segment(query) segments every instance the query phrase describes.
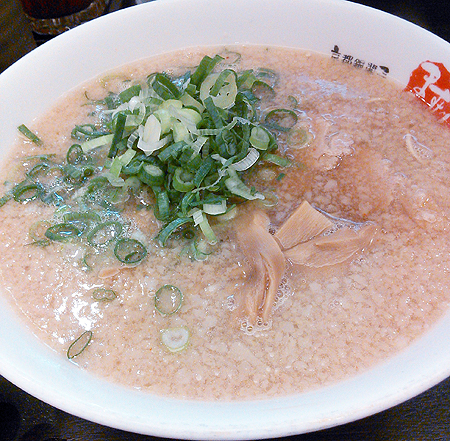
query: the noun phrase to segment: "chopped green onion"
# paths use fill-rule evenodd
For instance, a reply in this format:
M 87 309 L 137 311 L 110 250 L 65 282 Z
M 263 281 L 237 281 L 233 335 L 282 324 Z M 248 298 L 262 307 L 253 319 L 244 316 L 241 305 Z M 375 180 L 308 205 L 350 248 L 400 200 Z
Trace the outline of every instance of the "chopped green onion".
M 12 193 L 7 193 L 1 197 L 0 200 L 0 207 L 1 207 L 6 204 L 9 200 L 13 198 L 13 197 Z
M 75 238 L 78 238 L 82 233 L 74 224 L 65 222 L 63 223 L 56 224 L 50 227 L 46 230 L 45 235 L 50 240 L 58 242 L 65 242 Z
M 132 265 L 136 264 L 140 262 L 145 258 L 147 254 L 147 250 L 143 244 L 135 239 L 129 238 L 125 238 L 119 240 L 116 244 L 114 251 L 115 256 L 119 261 L 128 265 Z
M 67 355 L 68 359 L 72 359 L 79 355 L 84 351 L 91 341 L 93 336 L 93 332 L 91 331 L 85 331 L 74 341 L 72 342 L 67 351 Z
M 122 166 L 126 166 L 130 163 L 137 153 L 136 150 L 131 149 L 127 149 L 119 158 L 122 165 Z
M 241 60 L 242 56 L 240 53 L 228 50 L 224 50 L 221 54 L 220 56 L 223 57 L 223 61 L 227 63 L 228 65 L 232 65 L 236 64 Z
M 152 86 L 156 93 L 164 100 L 172 99 L 176 99 L 180 97 L 180 92 L 175 85 L 166 74 L 157 73 L 154 77 L 152 84 Z
M 108 145 L 111 143 L 114 137 L 114 134 L 108 134 L 106 135 L 105 135 L 90 139 L 86 141 L 81 144 L 81 147 L 84 153 L 87 153 L 96 148 Z
M 281 131 L 289 131 L 297 122 L 298 118 L 295 112 L 289 109 L 274 109 L 267 113 L 265 117 L 265 124 L 269 127 L 276 130 Z
M 214 249 L 213 246 L 207 240 L 203 239 L 196 239 L 192 244 L 193 254 L 192 252 L 192 257 L 197 261 L 205 261 L 212 253 Z
M 251 89 L 252 93 L 259 99 L 266 99 L 270 100 L 271 99 L 275 96 L 275 92 L 273 88 L 271 86 L 264 82 L 259 80 L 257 80 L 252 83 Z
M 172 221 L 168 224 L 158 233 L 157 238 L 160 243 L 164 246 L 166 243 L 168 239 L 174 232 L 177 229 L 181 226 L 187 223 L 192 222 L 192 218 L 190 217 L 186 217 L 184 218 L 178 218 Z
M 156 204 L 155 215 L 158 219 L 163 220 L 167 220 L 169 216 L 170 204 L 170 200 L 168 192 L 166 190 L 162 190 L 158 187 L 153 187 L 156 197 Z
M 116 156 L 118 151 L 118 145 L 119 143 L 122 139 L 124 131 L 126 120 L 126 115 L 123 113 L 118 113 L 115 125 L 115 129 L 113 137 L 108 155 L 109 158 L 112 158 Z
M 272 191 L 263 192 L 265 197 L 264 200 L 262 202 L 263 205 L 267 207 L 272 207 L 277 205 L 279 200 L 277 195 Z
M 164 181 L 164 176 L 165 178 L 164 172 L 161 168 L 153 164 L 147 163 L 141 167 L 138 173 L 138 178 L 145 184 L 151 187 L 156 186 L 162 185 Z
M 193 73 L 191 77 L 190 83 L 196 86 L 200 85 L 206 77 L 223 58 L 219 55 L 217 55 L 213 58 L 208 56 L 204 56 L 197 68 Z
M 228 209 L 227 212 L 221 215 L 216 216 L 215 219 L 219 221 L 220 222 L 225 222 L 229 221 L 233 219 L 237 216 L 238 210 L 237 206 L 234 205 Z
M 252 128 L 250 136 L 249 141 L 251 145 L 259 150 L 267 150 L 269 146 L 270 140 L 270 134 L 261 126 L 257 126 Z
M 235 102 L 237 91 L 236 75 L 234 71 L 228 69 L 223 71 L 220 73 L 211 73 L 202 83 L 200 89 L 200 98 L 207 108 L 205 101 L 209 97 L 211 98 L 215 106 L 222 109 L 229 109 Z
M 231 174 L 229 178 L 225 180 L 224 184 L 229 191 L 234 194 L 248 200 L 263 199 L 265 198 L 262 194 L 254 192 L 245 185 L 239 178 L 236 174 Z
M 98 260 L 98 256 L 96 252 L 95 251 L 91 252 L 92 251 L 87 251 L 84 255 L 82 259 L 82 263 L 85 268 L 86 269 L 90 271 L 91 270 L 96 266 Z
M 260 67 L 255 71 L 255 75 L 259 78 L 261 78 L 267 82 L 269 82 L 274 86 L 278 80 L 278 76 L 276 72 L 272 69 L 266 68 L 262 68 Z
M 117 187 L 121 187 L 124 183 L 124 179 L 120 177 L 120 174 L 122 170 L 123 165 L 121 160 L 120 157 L 116 156 L 113 161 L 109 170 L 105 175 L 112 186 Z
M 234 163 L 229 166 L 236 171 L 244 171 L 252 167 L 258 160 L 260 156 L 259 152 L 255 149 L 251 147 L 248 151 L 247 156 L 239 161 L 238 161 Z
M 19 132 L 21 133 L 27 138 L 35 144 L 38 145 L 42 145 L 42 140 L 24 124 L 21 124 L 18 128 Z
M 72 165 L 77 164 L 83 160 L 84 158 L 84 154 L 83 150 L 79 144 L 73 144 L 68 150 L 66 156 L 67 163 Z
M 265 153 L 263 157 L 264 160 L 272 163 L 278 166 L 284 167 L 288 167 L 291 163 L 289 159 L 273 154 L 269 153 Z
M 81 125 L 76 125 L 74 129 L 72 130 L 71 135 L 72 138 L 80 141 L 84 141 L 104 135 L 106 131 L 98 130 L 94 124 L 83 124 Z
M 190 334 L 189 329 L 185 326 L 181 326 L 179 327 L 175 327 L 161 330 L 161 340 L 164 345 L 169 351 L 174 353 L 181 351 L 187 347 L 189 342 Z
M 245 185 L 243 172 L 250 170 L 263 159 L 284 166 L 286 160 L 274 155 L 277 145 L 274 132 L 290 129 L 297 114 L 287 109 L 275 109 L 268 113 L 263 122 L 260 112 L 275 92 L 276 74 L 269 69 L 237 71 L 221 55 L 205 56 L 195 70 L 176 77 L 167 73 L 151 73 L 144 84 L 132 84 L 120 94 L 111 93 L 102 100 L 89 102 L 109 109 L 96 108 L 91 115 L 100 113 L 96 122 L 76 125 L 71 134 L 76 141 L 68 150 L 64 162 L 59 162 L 48 155 L 40 155 L 31 165 L 25 181 L 17 185 L 0 200 L 3 204 L 11 197 L 20 202 L 27 202 L 36 199 L 55 206 L 66 205 L 83 213 L 95 207 L 99 214 L 95 219 L 67 213 L 62 217 L 67 230 L 58 240 L 85 234 L 87 244 L 96 247 L 95 252 L 101 254 L 98 248 L 113 242 L 122 247 L 128 239 L 120 240 L 122 225 L 116 219 L 106 227 L 104 219 L 112 219 L 111 214 L 126 209 L 126 201 L 133 196 L 140 207 L 152 208 L 156 218 L 166 223 L 156 237 L 163 246 L 173 233 L 188 222 L 195 226 L 195 237 L 200 229 L 207 243 L 215 243 L 217 239 L 209 221 L 208 215 L 225 218 L 230 209 L 230 198 L 236 196 L 249 200 L 264 198 L 263 194 Z M 128 263 L 140 259 L 145 253 L 134 242 L 134 248 L 118 258 Z M 233 65 L 241 56 L 233 54 Z M 206 255 L 196 250 L 198 257 Z
M 215 215 L 220 215 L 226 213 L 227 209 L 226 199 L 224 199 L 219 202 L 221 203 L 204 203 L 203 206 L 203 212 L 207 214 L 217 216 Z
M 29 230 L 29 237 L 33 240 L 35 244 L 42 245 L 47 245 L 51 242 L 45 235 L 47 229 L 51 226 L 50 222 L 45 220 L 34 222 L 31 226 Z
M 200 114 L 204 111 L 204 107 L 200 102 L 193 98 L 190 94 L 186 93 L 185 93 L 180 97 L 180 101 L 187 107 L 195 108 Z
M 183 299 L 183 295 L 178 287 L 171 285 L 164 285 L 156 291 L 155 298 L 155 307 L 158 312 L 163 316 L 172 315 L 178 311 L 181 307 Z
M 92 293 L 92 297 L 96 300 L 102 302 L 109 302 L 117 298 L 117 295 L 114 290 L 105 288 L 96 288 Z
M 201 230 L 209 244 L 213 245 L 217 244 L 218 241 L 216 236 L 213 230 L 210 225 L 207 217 L 203 216 L 201 220 L 198 224 Z
M 293 109 L 297 108 L 299 103 L 297 98 L 291 95 L 289 95 L 288 98 L 287 97 L 289 103 Z
M 141 181 L 135 176 L 130 176 L 130 177 L 126 179 L 122 188 L 124 192 L 137 196 L 139 191 L 141 187 Z
M 141 86 L 139 85 L 133 85 L 131 86 L 120 93 L 119 93 L 118 97 L 120 101 L 120 102 L 125 103 L 130 101 L 134 96 L 138 96 L 141 90 Z
M 43 186 L 37 183 L 27 184 L 26 182 L 22 182 L 14 187 L 12 191 L 13 198 L 17 202 L 25 203 L 33 200 L 40 197 L 43 193 Z
M 313 139 L 313 136 L 309 130 L 305 127 L 294 127 L 290 132 L 288 138 L 288 145 L 292 148 L 297 149 L 301 149 L 310 145 Z
M 188 192 L 193 189 L 195 185 L 193 181 L 194 175 L 180 167 L 178 167 L 175 171 L 173 178 L 172 184 L 174 188 L 178 191 L 183 193 Z
M 88 235 L 87 238 L 88 243 L 93 246 L 105 246 L 114 240 L 118 238 L 121 234 L 123 229 L 123 225 L 119 222 L 115 221 L 107 221 L 98 225 L 91 230 Z
M 89 229 L 95 224 L 101 222 L 101 218 L 99 214 L 93 211 L 86 212 L 69 212 L 64 214 L 63 217 L 64 222 L 71 223 L 73 224 L 83 233 Z

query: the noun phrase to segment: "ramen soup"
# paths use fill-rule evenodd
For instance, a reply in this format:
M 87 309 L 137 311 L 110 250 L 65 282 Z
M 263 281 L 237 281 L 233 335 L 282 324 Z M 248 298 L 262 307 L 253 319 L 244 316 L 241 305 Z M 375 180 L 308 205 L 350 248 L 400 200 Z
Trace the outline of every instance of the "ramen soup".
M 64 358 L 108 380 L 153 393 L 198 399 L 235 399 L 280 396 L 309 390 L 358 374 L 406 347 L 444 314 L 449 298 L 450 163 L 448 153 L 448 129 L 414 96 L 384 77 L 329 57 L 295 50 L 252 46 L 181 51 L 146 60 L 106 74 L 68 93 L 44 117 L 20 127 L 19 141 L 3 171 L 4 189 L 1 210 L 0 260 L 3 292 L 11 298 L 34 333 Z

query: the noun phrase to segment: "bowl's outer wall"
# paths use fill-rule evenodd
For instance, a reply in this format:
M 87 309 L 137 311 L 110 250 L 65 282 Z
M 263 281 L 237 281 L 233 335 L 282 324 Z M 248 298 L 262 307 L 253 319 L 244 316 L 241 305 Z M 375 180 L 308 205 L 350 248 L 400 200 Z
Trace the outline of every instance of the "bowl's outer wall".
M 0 119 L 2 126 L 0 133 L 0 159 L 4 158 L 16 137 L 16 127 L 31 120 L 46 111 L 60 95 L 84 81 L 105 71 L 135 60 L 182 47 L 223 44 L 260 44 L 297 47 L 329 54 L 336 45 L 341 53 L 381 66 L 389 66 L 390 77 L 406 85 L 410 74 L 422 61 L 431 60 L 450 65 L 450 45 L 422 29 L 387 14 L 341 0 L 161 0 L 123 10 L 85 24 L 58 37 L 30 53 L 0 75 Z M 380 411 L 415 395 L 441 380 L 450 374 L 450 351 L 440 350 L 450 345 L 450 318 L 446 317 L 429 333 L 401 354 L 369 372 L 330 387 L 297 396 L 263 401 L 228 403 L 224 402 L 204 403 L 160 398 L 106 383 L 89 375 L 38 342 L 23 322 L 19 320 L 4 298 L 0 298 L 0 371 L 2 375 L 36 397 L 77 416 L 129 431 L 180 439 L 259 439 L 301 433 L 347 422 Z

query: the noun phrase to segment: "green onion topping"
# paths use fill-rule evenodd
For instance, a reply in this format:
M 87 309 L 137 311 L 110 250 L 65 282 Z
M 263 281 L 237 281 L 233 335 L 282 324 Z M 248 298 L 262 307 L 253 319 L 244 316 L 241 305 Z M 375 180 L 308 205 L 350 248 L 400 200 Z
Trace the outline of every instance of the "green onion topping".
M 183 296 L 179 288 L 175 286 L 171 285 L 164 285 L 156 291 L 155 298 L 155 307 L 158 312 L 163 316 L 172 315 L 180 309 L 182 304 Z
M 99 115 L 94 123 L 77 124 L 71 132 L 72 144 L 63 158 L 50 155 L 39 155 L 29 158 L 24 179 L 0 199 L 0 206 L 10 199 L 23 203 L 36 200 L 57 207 L 68 207 L 63 214 L 58 214 L 42 240 L 64 242 L 78 237 L 87 254 L 100 255 L 111 245 L 119 262 L 133 265 L 143 260 L 148 251 L 141 242 L 130 238 L 131 231 L 124 231 L 121 212 L 136 202 L 139 208 L 151 208 L 162 226 L 156 237 L 161 245 L 168 245 L 170 237 L 189 225 L 194 234 L 194 244 L 207 246 L 193 246 L 194 259 L 202 260 L 209 255 L 209 248 L 218 242 L 211 219 L 222 217 L 241 202 L 265 198 L 265 194 L 247 183 L 247 173 L 264 160 L 282 168 L 290 164 L 283 155 L 276 154 L 278 133 L 292 131 L 292 142 L 298 115 L 291 109 L 273 109 L 263 116 L 262 112 L 276 95 L 277 73 L 264 67 L 239 71 L 240 55 L 226 51 L 223 56 L 205 56 L 196 68 L 179 76 L 158 72 L 152 73 L 141 83 L 130 81 L 120 93 L 109 92 L 103 99 L 87 103 L 96 107 L 91 115 Z M 18 130 L 38 145 L 42 140 L 22 124 Z
M 179 327 L 175 327 L 161 330 L 161 338 L 162 342 L 167 349 L 171 352 L 175 353 L 181 351 L 187 347 L 189 343 L 190 333 L 188 328 L 184 326 Z
M 18 128 L 19 132 L 20 132 L 27 138 L 37 145 L 42 145 L 42 140 L 24 124 L 21 124 Z
M 114 290 L 105 288 L 96 288 L 92 293 L 92 297 L 96 300 L 102 302 L 109 302 L 117 298 L 117 295 Z
M 86 348 L 88 346 L 92 339 L 93 335 L 92 331 L 85 331 L 74 341 L 72 342 L 67 351 L 67 355 L 68 359 L 72 359 L 76 357 L 82 353 Z
M 89 244 L 96 247 L 99 246 L 105 246 L 111 242 L 119 237 L 122 232 L 123 228 L 122 224 L 116 221 L 107 221 L 96 226 L 90 231 L 87 237 L 87 240 Z
M 114 251 L 115 256 L 119 261 L 128 265 L 132 265 L 136 264 L 140 262 L 145 258 L 147 254 L 147 250 L 143 244 L 135 239 L 129 238 L 125 238 L 119 240 L 116 244 Z
M 50 240 L 58 242 L 65 242 L 78 237 L 83 233 L 76 226 L 70 223 L 66 222 L 65 223 L 61 223 L 54 225 L 50 227 L 46 230 L 45 235 Z

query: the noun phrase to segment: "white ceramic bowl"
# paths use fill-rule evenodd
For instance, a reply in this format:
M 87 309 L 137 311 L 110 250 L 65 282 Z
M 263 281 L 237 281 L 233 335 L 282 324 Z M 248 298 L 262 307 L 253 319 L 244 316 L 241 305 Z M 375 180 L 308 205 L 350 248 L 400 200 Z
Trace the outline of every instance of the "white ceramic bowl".
M 0 130 L 1 159 L 16 136 L 16 128 L 20 123 L 29 121 L 49 108 L 58 96 L 85 80 L 113 67 L 144 57 L 178 48 L 198 45 L 254 43 L 305 48 L 328 54 L 337 45 L 341 52 L 375 64 L 389 67 L 389 76 L 406 85 L 411 72 L 423 61 L 430 60 L 450 64 L 450 45 L 426 31 L 402 20 L 381 12 L 344 1 L 331 0 L 161 0 L 123 10 L 101 18 L 68 32 L 38 48 L 0 75 Z M 313 392 L 282 398 L 251 402 L 194 402 L 157 397 L 109 384 L 82 371 L 40 343 L 11 310 L 4 298 L 0 298 L 0 374 L 34 396 L 77 416 L 120 429 L 159 436 L 188 439 L 256 439 L 303 433 L 344 423 L 378 412 L 416 395 L 450 375 L 450 351 L 441 349 L 450 347 L 450 315 L 446 316 L 427 334 L 400 354 L 371 370 L 351 379 Z

